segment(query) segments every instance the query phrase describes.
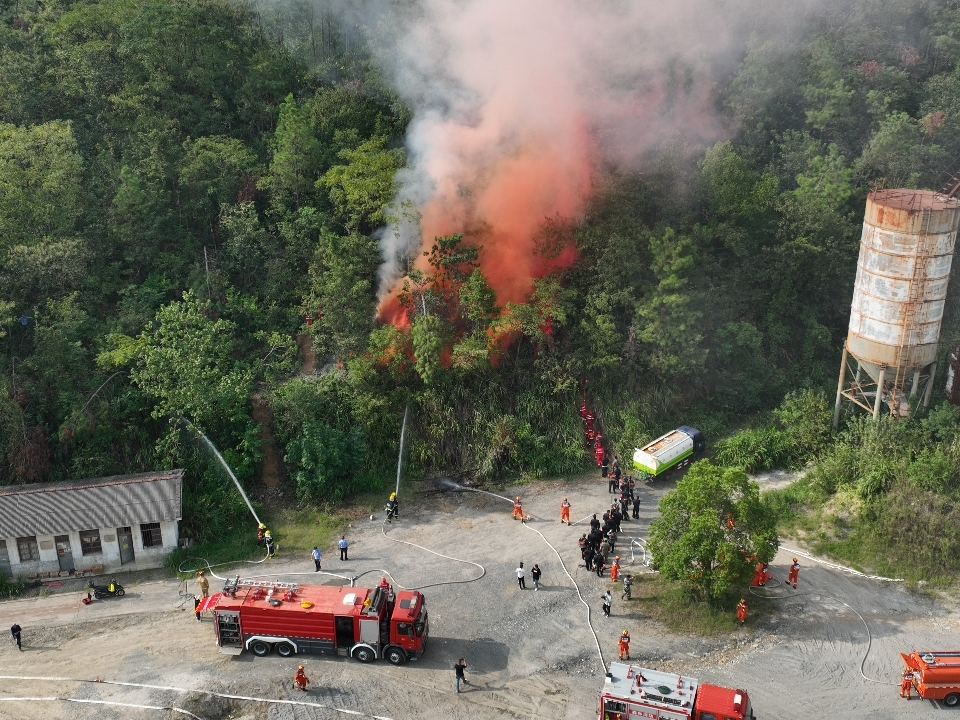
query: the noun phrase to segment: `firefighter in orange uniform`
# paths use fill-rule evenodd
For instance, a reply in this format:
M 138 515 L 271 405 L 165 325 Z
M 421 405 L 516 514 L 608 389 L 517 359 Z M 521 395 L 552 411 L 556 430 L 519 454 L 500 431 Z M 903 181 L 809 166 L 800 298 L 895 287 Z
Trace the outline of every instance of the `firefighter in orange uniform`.
M 625 659 L 629 660 L 630 656 L 629 652 L 630 638 L 628 631 L 623 630 L 618 642 L 619 650 L 619 659 L 621 660 Z
M 770 575 L 767 563 L 761 563 L 757 568 L 752 585 L 754 587 L 764 587 L 770 579 Z
M 618 578 L 620 570 L 620 556 L 615 556 L 614 560 L 611 567 L 611 580 L 615 582 Z
M 595 439 L 595 451 L 594 451 L 597 467 L 602 467 L 605 456 L 605 449 L 603 443 L 603 435 L 597 432 Z
M 800 568 L 800 565 L 797 558 L 793 558 L 793 563 L 790 568 L 787 584 L 792 585 L 794 589 L 797 589 L 798 580 Z
M 737 617 L 739 621 L 741 626 L 743 626 L 747 617 L 748 611 L 748 607 L 745 598 L 742 598 L 737 606 Z
M 513 520 L 519 518 L 522 522 L 524 519 L 522 509 L 522 505 L 520 496 L 517 496 L 514 502 Z
M 307 684 L 311 681 L 305 676 L 304 666 L 300 665 L 294 679 L 296 684 L 299 689 L 303 691 L 307 691 Z
M 564 498 L 561 504 L 561 516 L 560 521 L 561 523 L 566 522 L 570 527 L 570 509 L 571 505 L 566 497 Z
M 909 700 L 911 699 L 911 693 L 913 686 L 913 680 L 914 676 L 911 670 L 905 670 L 902 676 L 902 682 L 900 696 Z

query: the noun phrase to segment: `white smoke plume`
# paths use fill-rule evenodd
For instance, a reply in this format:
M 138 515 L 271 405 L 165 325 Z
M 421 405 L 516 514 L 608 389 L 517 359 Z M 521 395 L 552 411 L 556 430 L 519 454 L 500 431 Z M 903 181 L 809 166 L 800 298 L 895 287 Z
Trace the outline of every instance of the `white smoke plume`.
M 388 227 L 381 236 L 384 263 L 380 277 L 381 299 L 394 290 L 403 269 L 399 259 L 431 244 L 435 236 L 463 232 L 483 247 L 480 263 L 502 302 L 526 300 L 532 288 L 532 278 L 573 262 L 574 250 L 547 260 L 537 254 L 536 237 L 546 218 L 577 218 L 591 193 L 598 168 L 606 164 L 636 167 L 651 150 L 669 141 L 712 142 L 724 135 L 715 111 L 714 80 L 736 66 L 748 36 L 759 27 L 761 8 L 769 19 L 772 4 L 754 0 L 419 0 L 390 12 L 389 44 L 381 47 L 384 69 L 413 114 L 406 141 L 410 167 L 403 172 L 396 204 L 416 207 L 422 217 Z M 397 312 L 387 297 L 380 315 L 397 321 Z

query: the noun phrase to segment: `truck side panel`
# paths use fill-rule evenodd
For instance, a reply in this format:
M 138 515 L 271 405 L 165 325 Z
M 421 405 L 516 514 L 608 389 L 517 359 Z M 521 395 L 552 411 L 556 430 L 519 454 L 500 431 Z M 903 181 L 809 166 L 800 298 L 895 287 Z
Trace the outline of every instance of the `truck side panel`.
M 258 608 L 245 608 L 241 612 L 241 623 L 244 636 L 296 637 L 333 643 L 335 639 L 334 616 L 323 613 L 299 613 L 294 616 L 288 613 L 278 613 Z

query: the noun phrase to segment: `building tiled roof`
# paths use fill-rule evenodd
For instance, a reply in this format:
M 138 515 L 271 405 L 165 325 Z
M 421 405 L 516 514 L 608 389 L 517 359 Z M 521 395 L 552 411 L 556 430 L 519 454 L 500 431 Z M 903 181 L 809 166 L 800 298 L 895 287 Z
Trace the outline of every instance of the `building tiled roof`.
M 184 470 L 163 471 L 75 481 L 4 486 L 0 488 L 0 538 L 5 538 L 55 534 L 99 528 L 122 527 L 138 524 L 179 520 L 182 516 L 182 485 Z

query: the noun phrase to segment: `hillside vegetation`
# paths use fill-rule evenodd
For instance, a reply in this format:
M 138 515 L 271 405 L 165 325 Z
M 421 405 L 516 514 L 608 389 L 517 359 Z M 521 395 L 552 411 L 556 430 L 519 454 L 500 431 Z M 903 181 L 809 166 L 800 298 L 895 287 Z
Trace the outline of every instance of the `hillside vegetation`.
M 249 521 L 242 503 L 182 434 L 181 416 L 208 434 L 244 483 L 252 481 L 263 456 L 253 396 L 268 403 L 287 468 L 304 504 L 336 504 L 361 489 L 377 489 L 394 473 L 403 407 L 412 407 L 410 473 L 468 470 L 490 479 L 581 472 L 588 461 L 576 408 L 584 392 L 620 453 L 680 422 L 697 425 L 714 441 L 753 418 L 758 427 L 725 455 L 733 466 L 820 463 L 807 474 L 809 508 L 842 495 L 852 530 L 822 541 L 911 548 L 955 515 L 958 469 L 954 410 L 942 406 L 910 423 L 873 425 L 849 416 L 838 439 L 820 421 L 835 381 L 847 325 L 865 196 L 873 187 L 941 187 L 944 171 L 960 153 L 960 4 L 952 0 L 824 3 L 784 40 L 757 33 L 743 47 L 732 72 L 710 79 L 727 138 L 708 147 L 663 144 L 637 172 L 605 168 L 585 216 L 548 222 L 543 230 L 544 253 L 557 238 L 573 238 L 580 256 L 571 270 L 541 279 L 528 303 L 501 307 L 477 263 L 477 248 L 460 235 L 436 239 L 428 269 L 411 275 L 401 302 L 411 309 L 412 325 L 398 328 L 375 321 L 379 235 L 395 192 L 410 112 L 389 87 L 364 44 L 366 28 L 338 21 L 334 2 L 308 24 L 281 2 L 268 13 L 225 0 L 57 0 L 0 4 L 0 367 L 0 484 L 53 481 L 187 465 L 184 530 L 202 541 Z M 301 374 L 297 338 L 309 337 L 321 374 Z M 955 338 L 957 317 L 951 309 L 943 334 Z M 957 555 L 948 540 L 928 552 Z M 763 418 L 794 392 L 773 420 Z M 892 568 L 911 561 L 890 553 Z

